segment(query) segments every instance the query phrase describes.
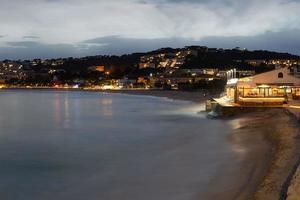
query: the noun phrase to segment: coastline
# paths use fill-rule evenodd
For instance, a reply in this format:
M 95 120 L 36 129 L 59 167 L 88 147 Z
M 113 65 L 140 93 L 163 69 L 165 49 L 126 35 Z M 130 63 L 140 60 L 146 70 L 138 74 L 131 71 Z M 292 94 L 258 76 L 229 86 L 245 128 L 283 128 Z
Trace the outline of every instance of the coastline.
M 152 96 L 168 98 L 170 99 L 177 100 L 189 101 L 197 103 L 203 103 L 211 98 L 218 97 L 218 94 L 209 94 L 197 91 L 189 91 L 171 90 L 110 90 L 106 91 L 101 91 L 99 92 L 118 93 L 132 95 L 139 95 Z
M 227 191 L 215 194 L 211 199 L 245 199 L 266 200 L 283 199 L 296 200 L 300 192 L 297 187 L 300 185 L 300 170 L 298 158 L 300 154 L 300 141 L 296 138 L 300 137 L 298 134 L 300 129 L 294 116 L 285 109 L 276 108 L 272 109 L 259 109 L 253 112 L 238 114 L 240 115 L 224 120 L 238 120 L 239 126 L 234 130 L 230 137 L 231 141 L 236 142 L 236 145 L 242 146 L 249 151 L 238 173 L 239 178 L 235 181 L 236 188 L 229 188 Z M 133 95 L 147 95 L 161 97 L 166 97 L 172 99 L 190 101 L 197 103 L 201 103 L 218 95 L 213 95 L 205 96 L 199 92 L 171 91 L 160 91 L 150 90 L 132 91 L 108 91 L 112 93 L 123 93 Z
M 259 111 L 247 114 L 249 116 L 256 116 L 249 121 L 245 129 L 248 129 L 247 133 L 260 134 L 269 146 L 268 150 L 260 153 L 266 153 L 265 159 L 265 171 L 262 175 L 261 181 L 257 185 L 257 186 L 252 199 L 261 200 L 286 199 L 287 193 L 287 189 L 290 184 L 290 177 L 294 175 L 295 168 L 298 164 L 298 158 L 300 154 L 300 144 L 297 139 L 299 131 L 299 128 L 295 119 L 284 109 L 270 109 L 263 111 Z M 263 156 L 257 154 L 257 158 Z
M 190 102 L 201 103 L 211 98 L 214 98 L 219 97 L 219 92 L 209 93 L 207 93 L 199 91 L 189 91 L 173 90 L 151 89 L 129 89 L 111 90 L 107 90 L 83 88 L 64 88 L 42 87 L 32 87 L 28 88 L 24 87 L 6 87 L 0 89 L 4 91 L 7 90 L 43 90 L 48 91 L 46 90 L 55 91 L 76 91 L 80 92 L 82 91 L 93 92 L 114 93 L 120 94 L 137 95 L 153 96 L 158 97 L 163 97 L 175 100 L 192 101 Z
M 211 188 L 215 193 L 212 199 L 251 199 L 262 200 L 285 199 L 294 200 L 299 196 L 300 174 L 299 162 L 298 159 L 300 154 L 299 129 L 297 122 L 298 118 L 295 113 L 288 112 L 284 109 L 262 109 L 253 112 L 238 114 L 240 115 L 226 119 L 224 119 L 233 122 L 238 122 L 230 136 L 229 140 L 234 144 L 248 150 L 247 155 L 243 161 L 239 171 L 234 173 L 236 177 L 233 188 L 221 188 L 221 192 L 218 191 L 219 187 Z M 122 93 L 132 95 L 144 95 L 162 97 L 178 100 L 190 101 L 197 103 L 201 103 L 213 97 L 217 97 L 217 95 L 205 95 L 200 92 L 178 91 L 150 90 L 94 90 L 72 89 L 58 89 L 36 88 L 12 88 L 12 90 L 16 89 L 27 90 L 34 90 L 81 91 L 117 93 Z M 11 90 L 9 87 L 3 90 Z

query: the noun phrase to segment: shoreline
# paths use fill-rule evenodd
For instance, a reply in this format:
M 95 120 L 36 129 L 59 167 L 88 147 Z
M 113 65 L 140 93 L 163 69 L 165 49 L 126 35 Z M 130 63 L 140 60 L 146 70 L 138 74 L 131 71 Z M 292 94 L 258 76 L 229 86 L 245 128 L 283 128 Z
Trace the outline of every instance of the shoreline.
M 299 126 L 296 121 L 300 119 L 300 112 L 293 113 L 284 109 L 265 109 L 247 113 L 244 113 L 224 119 L 230 121 L 241 120 L 239 126 L 230 135 L 230 140 L 235 141 L 239 145 L 246 147 L 249 151 L 238 172 L 240 180 L 236 180 L 236 188 L 220 193 L 216 190 L 213 199 L 245 199 L 266 200 L 281 199 L 296 200 L 300 192 L 300 177 L 299 157 L 300 153 L 300 143 L 298 140 Z M 143 90 L 99 90 L 77 89 L 35 88 L 5 88 L 2 90 L 42 90 L 65 91 L 79 91 L 100 92 L 124 94 L 135 95 L 141 95 L 163 97 L 175 100 L 179 100 L 190 101 L 196 103 L 202 103 L 211 98 L 218 95 L 210 95 L 199 92 L 187 91 Z
M 216 97 L 219 95 L 208 94 L 202 93 L 204 92 L 194 91 L 189 91 L 171 90 L 111 90 L 107 91 L 100 91 L 103 92 L 114 93 L 132 95 L 139 95 L 161 97 L 170 99 L 175 100 L 190 101 L 196 103 L 203 103 L 207 100 L 214 97 Z
M 239 128 L 233 130 L 229 140 L 238 140 L 239 145 L 243 146 L 250 151 L 243 162 L 240 170 L 238 173 L 243 180 L 236 180 L 240 185 L 234 190 L 230 190 L 224 193 L 214 195 L 212 199 L 249 199 L 262 200 L 285 199 L 284 196 L 291 196 L 296 195 L 287 193 L 291 183 L 291 177 L 294 177 L 293 180 L 295 182 L 295 167 L 297 170 L 297 177 L 300 177 L 300 168 L 298 159 L 293 159 L 300 155 L 300 142 L 297 141 L 298 133 L 300 129 L 294 117 L 283 108 L 270 108 L 266 109 L 258 109 L 251 112 L 243 113 L 224 119 L 229 121 L 238 120 L 242 120 Z M 170 98 L 170 99 L 190 101 L 197 103 L 201 103 L 218 95 L 210 95 L 204 96 L 199 92 L 173 91 L 140 91 L 109 91 L 112 93 L 123 93 L 133 95 L 144 95 Z M 293 185 L 300 186 L 300 179 L 299 181 Z M 297 189 L 293 188 L 288 191 L 291 192 Z M 263 120 L 268 118 L 268 122 Z M 293 200 L 291 197 L 286 199 Z M 283 123 L 277 123 L 281 121 Z
M 280 199 L 297 200 L 294 196 L 299 197 L 300 189 L 297 189 L 300 185 L 300 170 L 298 158 L 300 155 L 300 143 L 297 139 L 300 128 L 295 118 L 294 114 L 289 113 L 285 108 L 270 108 L 266 109 L 258 109 L 252 112 L 242 113 L 229 118 L 225 118 L 225 120 L 237 120 L 245 118 L 246 120 L 241 123 L 239 127 L 231 135 L 231 140 L 235 140 L 239 136 L 239 145 L 243 145 L 251 151 L 247 156 L 241 167 L 239 174 L 243 177 L 243 181 L 237 180 L 241 184 L 236 191 L 229 190 L 228 192 L 213 196 L 213 199 L 244 199 L 267 200 Z M 176 91 L 144 91 L 109 91 L 112 93 L 123 93 L 133 95 L 146 95 L 170 98 L 170 99 L 190 101 L 197 103 L 201 103 L 218 95 L 210 95 L 204 96 L 200 92 L 196 92 Z M 263 120 L 268 118 L 268 122 Z M 300 119 L 300 113 L 297 119 Z M 290 196 L 295 198 L 287 198 Z
M 91 89 L 85 88 L 87 89 L 79 88 L 64 88 L 42 87 L 33 87 L 29 88 L 23 87 L 15 87 L 9 88 L 1 88 L 2 91 L 9 90 L 41 90 L 48 91 L 46 90 L 53 91 L 64 91 L 91 92 L 112 93 L 120 94 L 135 95 L 139 95 L 161 97 L 167 98 L 175 100 L 189 101 L 197 103 L 203 103 L 207 100 L 211 98 L 215 98 L 219 96 L 219 92 L 215 92 L 211 94 L 206 92 L 206 93 L 202 91 L 191 91 L 173 90 L 151 89 L 129 89 L 111 90 Z
M 252 140 L 254 139 L 249 137 L 260 137 L 265 143 L 264 149 L 255 153 L 253 149 L 254 154 L 249 156 L 256 157 L 245 162 L 248 165 L 252 165 L 253 170 L 257 171 L 259 167 L 261 168 L 260 179 L 249 172 L 249 183 L 253 178 L 257 179 L 255 183 L 256 187 L 253 191 L 251 198 L 237 198 L 241 199 L 270 200 L 277 199 L 286 199 L 287 193 L 287 189 L 290 184 L 290 179 L 294 176 L 295 168 L 299 164 L 298 159 L 300 152 L 300 143 L 297 139 L 299 131 L 299 126 L 293 117 L 283 109 L 277 109 L 272 109 L 260 110 L 255 112 L 242 114 L 237 117 L 241 118 L 245 117 L 249 119 L 244 122 L 236 133 L 239 134 L 247 134 L 248 139 Z M 249 144 L 252 149 L 257 145 L 254 144 Z M 252 162 L 256 160 L 256 164 Z M 259 160 L 263 158 L 265 160 Z

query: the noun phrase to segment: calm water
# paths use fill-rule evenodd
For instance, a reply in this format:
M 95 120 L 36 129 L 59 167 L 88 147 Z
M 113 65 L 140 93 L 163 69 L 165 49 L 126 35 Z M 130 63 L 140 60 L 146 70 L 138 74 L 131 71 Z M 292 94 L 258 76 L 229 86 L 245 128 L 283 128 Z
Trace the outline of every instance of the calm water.
M 241 153 L 234 148 L 228 139 L 228 135 L 231 129 L 231 125 L 224 121 L 206 119 L 204 115 L 196 113 L 204 106 L 182 101 L 173 101 L 161 98 L 85 92 L 29 91 L 2 91 L 0 97 L 0 199 L 11 200 L 46 200 L 50 199 L 63 200 L 143 200 L 178 200 L 203 199 L 219 181 L 222 177 L 231 176 L 242 158 Z

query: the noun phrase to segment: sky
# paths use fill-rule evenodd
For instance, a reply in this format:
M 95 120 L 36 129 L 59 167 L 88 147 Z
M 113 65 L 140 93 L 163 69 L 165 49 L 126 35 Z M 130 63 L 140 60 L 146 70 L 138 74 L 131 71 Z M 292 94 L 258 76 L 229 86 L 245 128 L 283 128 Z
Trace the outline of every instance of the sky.
M 250 49 L 263 49 L 290 53 L 300 55 L 300 0 L 15 0 L 11 1 L 5 0 L 0 0 L 0 59 L 25 59 L 40 58 L 77 57 L 103 54 L 118 55 L 136 52 L 143 52 L 165 47 L 183 47 L 189 45 L 205 45 L 210 47 L 229 48 L 240 47 Z

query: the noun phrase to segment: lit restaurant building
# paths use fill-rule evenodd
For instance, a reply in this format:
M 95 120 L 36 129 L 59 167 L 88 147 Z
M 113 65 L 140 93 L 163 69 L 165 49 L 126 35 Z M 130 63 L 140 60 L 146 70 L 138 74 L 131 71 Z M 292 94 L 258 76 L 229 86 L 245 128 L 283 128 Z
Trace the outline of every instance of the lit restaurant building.
M 265 105 L 282 104 L 286 103 L 290 100 L 300 98 L 300 78 L 297 77 L 299 71 L 292 68 L 285 67 L 271 71 L 248 77 L 238 79 L 233 77 L 228 80 L 226 88 L 226 96 L 229 101 L 242 105 L 246 105 L 250 104 L 252 105 L 261 104 Z

